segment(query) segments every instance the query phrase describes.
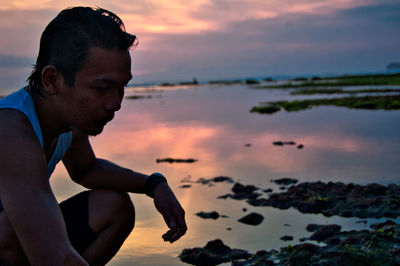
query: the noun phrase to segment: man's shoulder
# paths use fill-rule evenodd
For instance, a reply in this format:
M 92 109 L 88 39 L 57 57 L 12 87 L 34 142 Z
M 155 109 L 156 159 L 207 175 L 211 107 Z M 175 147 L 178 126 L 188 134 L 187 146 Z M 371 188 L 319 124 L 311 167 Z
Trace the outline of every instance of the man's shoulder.
M 0 133 L 3 138 L 7 136 L 14 137 L 26 135 L 30 135 L 35 136 L 35 134 L 33 130 L 29 120 L 24 113 L 18 110 L 14 109 L 0 109 Z

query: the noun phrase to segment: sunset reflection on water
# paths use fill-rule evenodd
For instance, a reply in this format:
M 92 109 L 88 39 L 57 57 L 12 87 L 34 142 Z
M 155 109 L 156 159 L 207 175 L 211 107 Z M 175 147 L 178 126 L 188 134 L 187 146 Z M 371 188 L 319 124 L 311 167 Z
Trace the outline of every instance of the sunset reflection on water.
M 201 178 L 211 178 L 217 176 L 229 176 L 243 184 L 253 184 L 262 188 L 280 189 L 269 180 L 287 176 L 304 181 L 337 181 L 362 183 L 379 182 L 384 183 L 399 182 L 400 143 L 398 137 L 400 133 L 400 116 L 395 112 L 373 111 L 358 111 L 341 108 L 326 107 L 294 113 L 281 112 L 273 115 L 261 115 L 248 112 L 252 107 L 262 101 L 289 98 L 289 93 L 282 91 L 259 91 L 249 90 L 244 86 L 199 86 L 184 90 L 150 93 L 153 97 L 149 99 L 131 100 L 125 99 L 121 110 L 100 136 L 91 139 L 96 155 L 137 171 L 149 174 L 156 171 L 166 175 L 171 186 L 185 209 L 189 229 L 186 236 L 174 244 L 164 243 L 161 236 L 167 229 L 161 217 L 156 211 L 151 200 L 144 195 L 132 195 L 136 210 L 136 227 L 110 265 L 181 265 L 177 255 L 185 248 L 205 245 L 208 241 L 219 238 L 232 247 L 246 249 L 254 252 L 260 249 L 275 249 L 288 244 L 280 240 L 281 235 L 292 234 L 296 240 L 307 235 L 304 227 L 309 223 L 340 223 L 345 228 L 357 228 L 365 225 L 356 224 L 354 219 L 302 214 L 295 210 L 277 210 L 269 207 L 255 208 L 242 201 L 216 199 L 221 195 L 229 193 L 232 185 L 224 183 L 210 186 L 193 183 L 182 183 L 183 180 L 195 181 Z M 59 165 L 51 181 L 59 201 L 66 198 L 82 189 L 66 179 L 66 171 Z M 241 224 L 236 221 L 246 214 L 244 210 L 260 212 L 266 219 L 257 228 Z M 195 158 L 197 162 L 188 164 L 157 163 L 155 159 L 164 157 L 183 158 Z M 216 211 L 229 217 L 216 220 L 204 220 L 194 214 L 200 211 Z M 299 150 L 296 145 L 276 146 L 271 143 L 278 140 L 295 142 L 305 146 Z M 184 184 L 191 184 L 191 188 L 180 188 Z

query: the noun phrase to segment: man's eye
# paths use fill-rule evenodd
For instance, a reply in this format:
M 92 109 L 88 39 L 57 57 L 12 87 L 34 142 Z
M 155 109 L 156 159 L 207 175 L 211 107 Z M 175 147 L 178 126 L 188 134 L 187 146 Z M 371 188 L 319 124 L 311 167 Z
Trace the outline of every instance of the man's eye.
M 94 87 L 95 90 L 99 92 L 104 92 L 108 90 L 108 87 Z

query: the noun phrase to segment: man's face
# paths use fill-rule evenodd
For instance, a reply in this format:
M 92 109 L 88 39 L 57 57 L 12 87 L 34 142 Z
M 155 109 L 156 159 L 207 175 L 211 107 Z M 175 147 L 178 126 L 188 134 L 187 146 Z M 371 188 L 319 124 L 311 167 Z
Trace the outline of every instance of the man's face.
M 89 135 L 96 135 L 101 133 L 105 124 L 113 119 L 114 113 L 120 109 L 122 100 L 124 95 L 124 88 L 132 77 L 131 72 L 131 61 L 129 51 L 121 51 L 96 47 L 92 47 L 89 51 L 89 55 L 81 69 L 76 73 L 74 86 L 71 88 L 66 88 L 65 92 L 67 102 L 65 106 L 70 110 L 64 110 L 68 115 L 67 122 L 71 128 L 76 128 Z

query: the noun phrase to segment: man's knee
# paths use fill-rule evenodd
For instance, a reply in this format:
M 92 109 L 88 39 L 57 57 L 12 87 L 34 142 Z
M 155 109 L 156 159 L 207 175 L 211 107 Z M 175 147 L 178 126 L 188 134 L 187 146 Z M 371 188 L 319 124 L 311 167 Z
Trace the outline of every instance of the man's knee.
M 120 191 L 114 190 L 103 189 L 101 190 L 96 190 L 92 191 L 89 200 L 89 214 L 90 220 L 93 219 L 95 220 L 90 222 L 91 226 L 98 227 L 103 227 L 105 222 L 119 223 L 124 229 L 129 231 L 129 232 L 133 229 L 135 221 L 135 213 L 134 206 L 128 193 Z M 92 229 L 96 231 L 96 227 Z

